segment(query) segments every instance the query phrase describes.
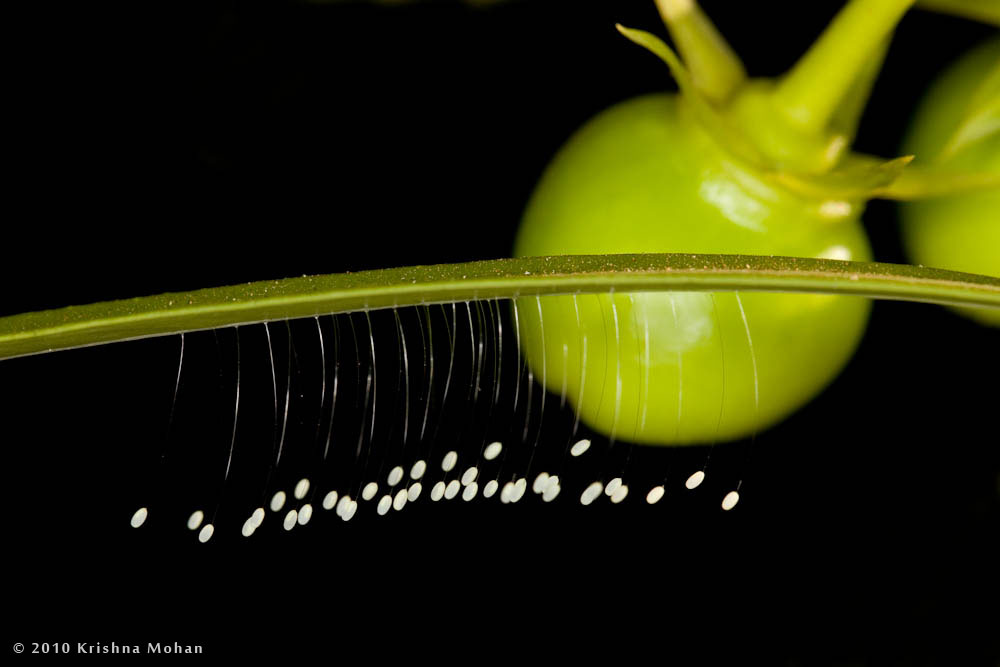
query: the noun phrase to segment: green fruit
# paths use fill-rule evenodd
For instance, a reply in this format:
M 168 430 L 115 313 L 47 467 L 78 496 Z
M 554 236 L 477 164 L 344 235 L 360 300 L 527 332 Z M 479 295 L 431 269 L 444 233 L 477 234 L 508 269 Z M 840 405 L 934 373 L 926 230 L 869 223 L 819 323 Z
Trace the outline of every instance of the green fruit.
M 653 95 L 624 102 L 598 115 L 575 134 L 549 165 L 528 204 L 515 243 L 516 256 L 655 252 L 781 255 L 865 261 L 872 252 L 859 221 L 865 202 L 895 181 L 908 160 L 882 161 L 847 150 L 893 29 L 912 0 L 851 0 L 811 50 L 779 81 L 747 80 L 743 66 L 691 0 L 656 0 L 687 65 L 655 35 L 619 27 L 624 35 L 658 55 L 670 68 L 681 89 L 680 95 Z M 778 422 L 819 393 L 849 361 L 864 331 L 871 306 L 866 299 L 845 296 L 716 293 L 658 293 L 522 299 L 517 304 L 523 348 L 534 373 L 550 391 L 565 392 L 584 423 L 613 438 L 652 444 L 705 443 L 748 436 Z
M 922 161 L 939 164 L 958 171 L 985 172 L 1000 177 L 1000 40 L 994 39 L 972 50 L 947 69 L 932 85 L 918 108 L 904 145 L 905 150 L 915 155 L 917 165 Z M 903 204 L 901 210 L 903 239 L 910 258 L 918 264 L 1000 277 L 1000 186 L 985 191 L 944 196 Z M 1000 326 L 1000 313 L 986 309 L 962 309 L 963 313 L 983 323 Z M 963 136 L 973 138 L 959 144 Z
M 644 444 L 697 443 L 739 438 L 776 423 L 819 392 L 850 358 L 864 330 L 870 308 L 866 299 L 849 297 L 760 294 L 649 293 L 550 298 L 541 300 L 542 322 L 535 302 L 523 299 L 518 305 L 528 361 L 549 389 L 558 393 L 564 386 L 584 422 L 603 433 Z M 729 155 L 686 111 L 679 96 L 655 95 L 627 101 L 604 112 L 584 126 L 553 159 L 530 201 L 515 244 L 515 255 L 663 252 L 768 254 L 856 260 L 870 260 L 870 248 L 858 220 L 863 203 L 805 198 L 774 185 Z

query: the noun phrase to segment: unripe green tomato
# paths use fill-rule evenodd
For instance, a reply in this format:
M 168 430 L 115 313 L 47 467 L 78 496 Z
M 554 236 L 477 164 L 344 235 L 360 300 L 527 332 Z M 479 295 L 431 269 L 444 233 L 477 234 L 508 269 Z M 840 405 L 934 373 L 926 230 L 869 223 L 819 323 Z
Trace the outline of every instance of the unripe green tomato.
M 911 261 L 924 265 L 1000 277 L 1000 188 L 980 192 L 947 196 L 906 203 L 901 208 L 903 239 Z M 904 150 L 915 155 L 918 161 L 936 161 L 966 116 L 968 104 L 988 73 L 1000 64 L 1000 40 L 992 40 L 972 50 L 947 69 L 932 85 L 918 108 L 904 145 Z M 959 170 L 980 171 L 1000 175 L 1000 130 L 955 151 L 944 163 Z M 1000 313 L 990 309 L 962 309 L 964 313 L 983 323 L 1000 326 Z
M 535 374 L 553 392 L 565 391 L 584 422 L 596 430 L 623 440 L 653 444 L 703 443 L 740 438 L 776 423 L 820 392 L 850 359 L 864 331 L 871 305 L 864 298 L 826 295 L 691 292 L 594 295 L 519 300 L 517 306 L 525 352 Z M 515 244 L 516 256 L 654 252 L 767 254 L 869 261 L 872 253 L 859 219 L 864 202 L 811 200 L 779 187 L 732 157 L 701 128 L 680 96 L 661 94 L 631 99 L 599 114 L 575 134 L 549 165 L 527 207 Z

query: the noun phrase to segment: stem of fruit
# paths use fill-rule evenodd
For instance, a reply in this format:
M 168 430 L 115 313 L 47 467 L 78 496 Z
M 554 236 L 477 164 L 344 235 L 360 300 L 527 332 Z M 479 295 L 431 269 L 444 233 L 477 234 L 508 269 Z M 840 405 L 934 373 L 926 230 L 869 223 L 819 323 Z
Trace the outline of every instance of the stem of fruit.
M 830 130 L 845 138 L 845 143 L 849 146 L 856 134 L 859 123 L 875 82 L 881 69 L 891 41 L 891 33 L 882 40 L 871 55 L 870 59 L 866 61 L 831 118 L 829 124 Z
M 851 0 L 837 16 L 811 48 L 779 83 L 773 94 L 773 105 L 805 133 L 821 136 L 826 132 L 829 124 L 854 87 L 859 75 L 915 0 Z
M 721 104 L 727 101 L 746 79 L 746 72 L 739 58 L 694 0 L 656 0 L 657 7 L 690 73 L 695 87 L 714 103 Z

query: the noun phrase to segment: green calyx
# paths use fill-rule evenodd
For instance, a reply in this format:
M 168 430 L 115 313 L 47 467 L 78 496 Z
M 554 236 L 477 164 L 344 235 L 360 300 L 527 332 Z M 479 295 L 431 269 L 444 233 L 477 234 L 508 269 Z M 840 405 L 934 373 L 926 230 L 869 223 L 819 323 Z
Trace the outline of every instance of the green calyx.
M 651 51 L 667 64 L 678 84 L 689 115 L 722 149 L 753 172 L 797 194 L 815 199 L 863 202 L 875 197 L 909 199 L 998 186 L 996 175 L 956 171 L 935 164 L 928 168 L 908 166 L 913 155 L 887 160 L 850 151 L 859 120 L 896 25 L 915 0 L 851 0 L 812 47 L 785 76 L 777 80 L 748 79 L 741 63 L 693 0 L 655 0 L 681 54 L 676 54 L 662 39 L 648 32 L 617 26 L 622 35 Z M 955 150 L 996 130 L 998 105 L 994 89 L 999 76 L 989 76 L 963 130 L 955 139 Z

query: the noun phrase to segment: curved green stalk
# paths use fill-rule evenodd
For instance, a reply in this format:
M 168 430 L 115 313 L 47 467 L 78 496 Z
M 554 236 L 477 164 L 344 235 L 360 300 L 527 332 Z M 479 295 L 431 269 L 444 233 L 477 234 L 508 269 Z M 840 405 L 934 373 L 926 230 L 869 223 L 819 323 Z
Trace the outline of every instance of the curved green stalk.
M 758 291 L 842 294 L 953 305 L 1000 308 L 1000 279 L 915 266 L 784 257 L 732 255 L 635 254 L 540 257 L 400 268 L 286 279 L 77 306 L 0 318 L 0 359 L 180 332 L 360 310 L 515 296 L 625 291 Z

